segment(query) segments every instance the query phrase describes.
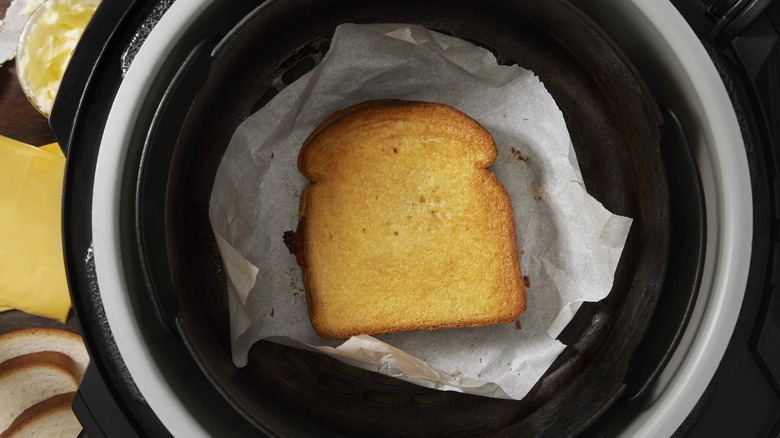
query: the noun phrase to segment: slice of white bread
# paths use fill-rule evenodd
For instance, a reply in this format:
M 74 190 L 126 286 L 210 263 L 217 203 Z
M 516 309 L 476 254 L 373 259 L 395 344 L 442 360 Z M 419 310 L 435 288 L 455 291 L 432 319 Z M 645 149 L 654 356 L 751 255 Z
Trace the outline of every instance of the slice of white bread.
M 30 438 L 35 437 L 58 438 L 76 438 L 82 429 L 71 407 L 76 392 L 69 392 L 53 396 L 30 407 L 17 417 L 9 427 L 1 434 L 0 438 Z
M 298 227 L 295 233 L 286 233 L 285 240 L 301 266 L 312 327 L 321 337 L 334 338 L 422 329 L 474 326 L 512 322 L 524 311 L 526 299 L 518 258 L 512 206 L 504 187 L 487 168 L 496 160 L 497 151 L 491 135 L 478 123 L 453 107 L 435 103 L 379 99 L 338 111 L 319 125 L 304 142 L 298 157 L 298 170 L 311 181 L 301 194 Z
M 75 361 L 78 370 L 77 375 L 80 380 L 84 373 L 89 362 L 89 356 L 80 335 L 64 329 L 46 328 L 27 328 L 0 335 L 0 363 L 17 356 L 42 351 L 55 351 L 63 353 L 69 356 Z
M 18 356 L 7 360 L 0 365 L 0 421 L 0 430 L 4 430 L 23 412 L 31 406 L 58 394 L 76 391 L 78 387 L 78 368 L 75 362 L 69 356 L 62 353 L 50 351 L 42 351 Z

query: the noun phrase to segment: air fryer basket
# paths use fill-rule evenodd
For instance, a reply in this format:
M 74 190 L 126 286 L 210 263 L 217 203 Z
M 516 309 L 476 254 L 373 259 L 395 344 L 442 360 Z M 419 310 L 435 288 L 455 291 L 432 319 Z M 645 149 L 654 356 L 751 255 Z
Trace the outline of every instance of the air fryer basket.
M 139 254 L 160 313 L 160 323 L 182 338 L 212 384 L 252 425 L 271 434 L 294 427 L 318 435 L 423 436 L 528 435 L 569 436 L 583 431 L 617 402 L 637 398 L 674 343 L 696 285 L 702 227 L 696 220 L 674 243 L 670 241 L 675 216 L 701 218 L 701 207 L 690 168 L 676 129 L 660 131 L 665 116 L 626 59 L 593 23 L 563 0 L 469 2 L 464 0 L 384 2 L 291 0 L 266 2 L 256 8 L 225 34 L 207 35 L 176 68 L 151 120 L 137 173 L 135 228 Z M 417 24 L 473 42 L 491 50 L 501 64 L 518 64 L 537 73 L 565 115 L 589 191 L 611 211 L 635 219 L 609 297 L 599 303 L 585 303 L 559 339 L 568 346 L 524 400 L 512 401 L 430 390 L 346 365 L 327 357 L 263 341 L 252 347 L 248 366 L 238 369 L 231 362 L 226 280 L 208 219 L 208 203 L 216 169 L 236 127 L 283 88 L 321 61 L 336 26 L 343 23 L 391 22 Z M 669 309 L 684 309 L 652 345 L 638 350 L 661 296 L 675 294 Z M 673 170 L 692 198 L 670 200 L 684 210 L 671 210 L 666 171 L 669 159 L 679 163 Z M 669 253 L 677 253 L 680 246 L 693 249 L 691 261 L 667 277 Z M 634 355 L 641 354 L 647 367 L 631 368 Z

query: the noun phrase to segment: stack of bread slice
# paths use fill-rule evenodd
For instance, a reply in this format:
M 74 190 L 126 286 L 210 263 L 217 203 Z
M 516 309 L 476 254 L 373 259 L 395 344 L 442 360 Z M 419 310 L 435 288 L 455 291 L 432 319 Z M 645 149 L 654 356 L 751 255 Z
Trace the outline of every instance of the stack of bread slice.
M 89 357 L 82 339 L 78 334 L 63 329 L 31 328 L 7 333 L 0 336 L 0 438 L 15 437 L 77 437 L 81 430 L 81 426 L 71 409 L 73 399 L 89 362 Z

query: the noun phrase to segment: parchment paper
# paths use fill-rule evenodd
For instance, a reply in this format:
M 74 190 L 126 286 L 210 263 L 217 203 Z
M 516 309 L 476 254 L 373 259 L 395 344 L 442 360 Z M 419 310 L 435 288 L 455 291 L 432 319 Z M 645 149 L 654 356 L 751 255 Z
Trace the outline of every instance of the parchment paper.
M 248 348 L 260 338 L 322 351 L 346 362 L 429 387 L 454 390 L 494 397 L 521 399 L 531 388 L 565 347 L 555 339 L 584 301 L 597 301 L 607 296 L 632 220 L 611 214 L 585 191 L 564 119 L 552 97 L 533 73 L 518 66 L 498 66 L 492 53 L 467 42 L 414 26 L 344 24 L 338 28 L 323 63 L 279 93 L 269 104 L 243 122 L 234 134 L 218 171 L 210 203 L 210 217 L 229 279 L 233 360 L 238 367 L 246 365 Z M 295 168 L 299 148 L 312 129 L 333 112 L 359 102 L 380 97 L 440 102 L 457 108 L 481 123 L 494 137 L 499 155 L 491 170 L 504 185 L 512 199 L 522 272 L 527 278 L 527 309 L 517 322 L 486 327 L 417 331 L 372 337 L 359 336 L 342 343 L 317 337 L 309 322 L 300 270 L 282 241 L 283 232 L 296 228 L 300 193 L 308 182 Z

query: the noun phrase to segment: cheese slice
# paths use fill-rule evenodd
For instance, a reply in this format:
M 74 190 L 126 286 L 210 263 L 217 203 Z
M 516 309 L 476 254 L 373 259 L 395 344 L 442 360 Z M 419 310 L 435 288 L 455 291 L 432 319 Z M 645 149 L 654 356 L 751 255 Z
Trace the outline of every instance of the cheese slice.
M 64 266 L 61 233 L 61 200 L 65 158 L 61 153 L 51 152 L 0 136 L 0 306 L 7 306 L 32 314 L 65 322 L 71 306 Z
M 64 155 L 61 148 L 57 142 L 38 147 L 38 149 L 52 153 L 56 155 L 63 156 L 64 158 Z

